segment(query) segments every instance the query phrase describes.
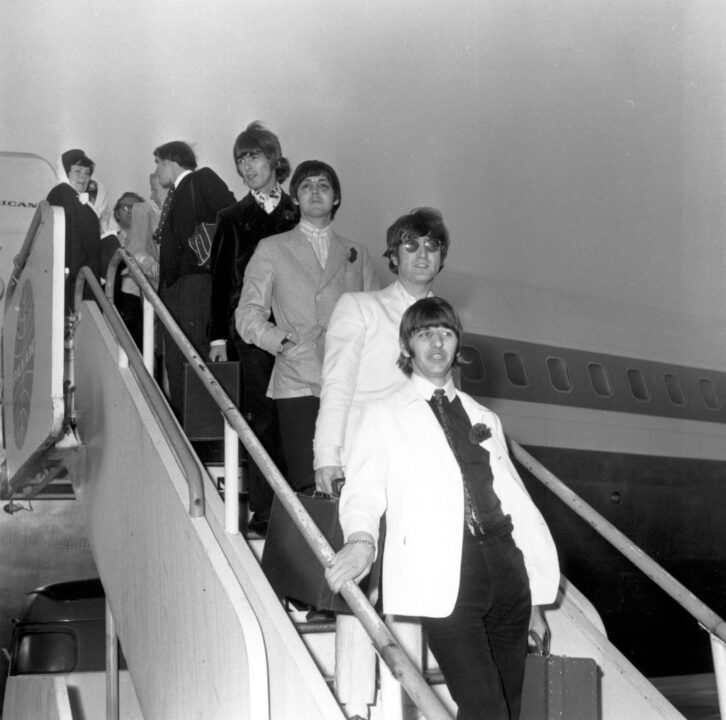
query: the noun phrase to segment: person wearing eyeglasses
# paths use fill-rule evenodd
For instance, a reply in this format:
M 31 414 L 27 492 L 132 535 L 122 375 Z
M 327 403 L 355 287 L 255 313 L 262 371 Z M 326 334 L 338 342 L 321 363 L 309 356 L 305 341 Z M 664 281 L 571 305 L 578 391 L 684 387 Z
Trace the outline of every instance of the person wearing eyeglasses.
M 244 342 L 252 343 L 273 356 L 275 360 L 267 395 L 274 399 L 277 407 L 283 453 L 287 467 L 287 481 L 299 492 L 313 493 L 315 485 L 312 445 L 320 393 L 325 335 L 331 313 L 337 301 L 345 292 L 367 290 L 379 287 L 371 259 L 365 247 L 338 234 L 331 224 L 341 204 L 341 186 L 336 172 L 329 164 L 318 160 L 308 160 L 297 166 L 290 181 L 290 195 L 300 210 L 300 223 L 290 231 L 261 240 L 246 268 L 239 303 L 235 313 L 236 330 Z
M 416 301 L 431 295 L 434 280 L 443 267 L 450 245 L 449 233 L 439 210 L 421 206 L 398 218 L 387 230 L 385 257 L 389 259 L 389 268 L 397 279 L 382 290 L 344 294 L 335 306 L 326 334 L 321 397 L 314 441 L 315 482 L 318 490 L 331 494 L 333 481 L 344 476 L 348 453 L 360 413 L 365 403 L 386 397 L 405 383 L 406 378 L 397 367 L 399 327 L 404 311 Z M 375 652 L 365 631 L 354 616 L 338 615 L 336 621 L 336 687 L 339 701 L 345 705 L 349 718 L 368 718 L 368 707 L 375 701 Z M 382 695 L 387 705 L 400 713 L 401 697 L 397 683 L 386 669 L 381 672 Z M 399 623 L 391 629 L 406 648 L 420 646 L 420 627 L 414 623 Z

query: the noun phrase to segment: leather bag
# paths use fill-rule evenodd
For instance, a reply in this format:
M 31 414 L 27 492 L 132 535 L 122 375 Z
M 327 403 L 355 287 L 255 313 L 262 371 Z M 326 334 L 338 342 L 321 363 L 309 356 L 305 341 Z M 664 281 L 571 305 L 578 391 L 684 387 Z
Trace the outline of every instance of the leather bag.
M 345 613 L 351 612 L 342 596 L 331 591 L 324 576 L 324 569 L 307 543 L 277 496 L 273 501 L 261 565 L 271 585 L 279 597 L 296 601 L 314 609 Z M 316 493 L 312 496 L 300 494 L 296 495 L 336 553 L 343 545 L 343 534 L 338 518 L 338 496 Z M 382 526 L 377 557 L 369 573 L 360 584 L 361 590 L 370 596 L 379 583 L 382 554 L 383 530 Z

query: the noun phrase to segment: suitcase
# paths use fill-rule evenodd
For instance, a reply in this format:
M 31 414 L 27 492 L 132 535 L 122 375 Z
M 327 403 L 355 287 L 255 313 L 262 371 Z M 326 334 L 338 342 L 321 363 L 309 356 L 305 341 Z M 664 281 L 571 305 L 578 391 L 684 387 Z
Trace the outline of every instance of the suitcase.
M 600 720 L 599 673 L 595 660 L 588 658 L 574 658 L 561 656 L 529 654 L 526 661 L 520 720 Z
M 219 408 L 203 384 L 200 378 L 189 364 L 185 362 L 184 369 L 184 396 L 182 425 L 189 439 L 193 441 L 211 441 L 224 439 L 224 420 Z M 214 376 L 233 402 L 239 407 L 241 396 L 241 388 L 240 365 L 239 361 L 209 363 L 208 367 Z
M 324 576 L 324 569 L 277 497 L 273 501 L 261 564 L 270 584 L 279 597 L 293 600 L 319 610 L 347 613 L 351 612 L 342 596 L 331 591 Z M 335 551 L 343 546 L 343 534 L 338 518 L 338 497 L 317 493 L 313 496 L 298 494 L 298 498 Z M 360 584 L 361 590 L 368 595 L 378 583 L 382 556 L 382 528 L 378 554 L 369 574 Z

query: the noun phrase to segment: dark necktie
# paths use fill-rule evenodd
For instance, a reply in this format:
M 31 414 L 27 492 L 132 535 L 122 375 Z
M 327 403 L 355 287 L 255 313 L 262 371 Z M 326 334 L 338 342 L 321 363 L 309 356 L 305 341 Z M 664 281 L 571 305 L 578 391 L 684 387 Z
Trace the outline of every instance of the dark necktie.
M 158 224 L 153 234 L 153 241 L 160 245 L 161 240 L 162 230 L 167 218 L 173 195 L 176 187 L 172 184 L 168 190 L 166 197 L 162 206 Z
M 464 471 L 464 464 L 459 455 L 453 433 L 449 415 L 451 411 L 450 403 L 443 388 L 439 388 L 434 391 L 430 405 L 436 413 L 450 447 L 462 472 L 465 507 L 465 524 L 472 533 L 476 535 L 482 532 L 482 524 L 473 501 L 473 494 L 469 486 L 467 475 Z

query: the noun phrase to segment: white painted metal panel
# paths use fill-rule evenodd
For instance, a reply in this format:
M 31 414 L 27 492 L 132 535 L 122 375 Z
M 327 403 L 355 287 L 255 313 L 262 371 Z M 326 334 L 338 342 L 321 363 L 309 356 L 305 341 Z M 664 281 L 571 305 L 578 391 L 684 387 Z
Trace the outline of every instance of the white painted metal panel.
M 7 296 L 3 326 L 3 371 L 2 408 L 9 477 L 13 476 L 37 451 L 53 443 L 61 433 L 64 409 L 63 396 L 63 306 L 65 222 L 62 209 L 41 203 L 28 235 L 33 237 L 32 249 L 15 287 Z
M 4 702 L 2 717 L 6 720 L 59 720 L 73 720 L 73 716 L 65 676 L 55 675 L 31 675 L 11 677 L 8 681 Z

